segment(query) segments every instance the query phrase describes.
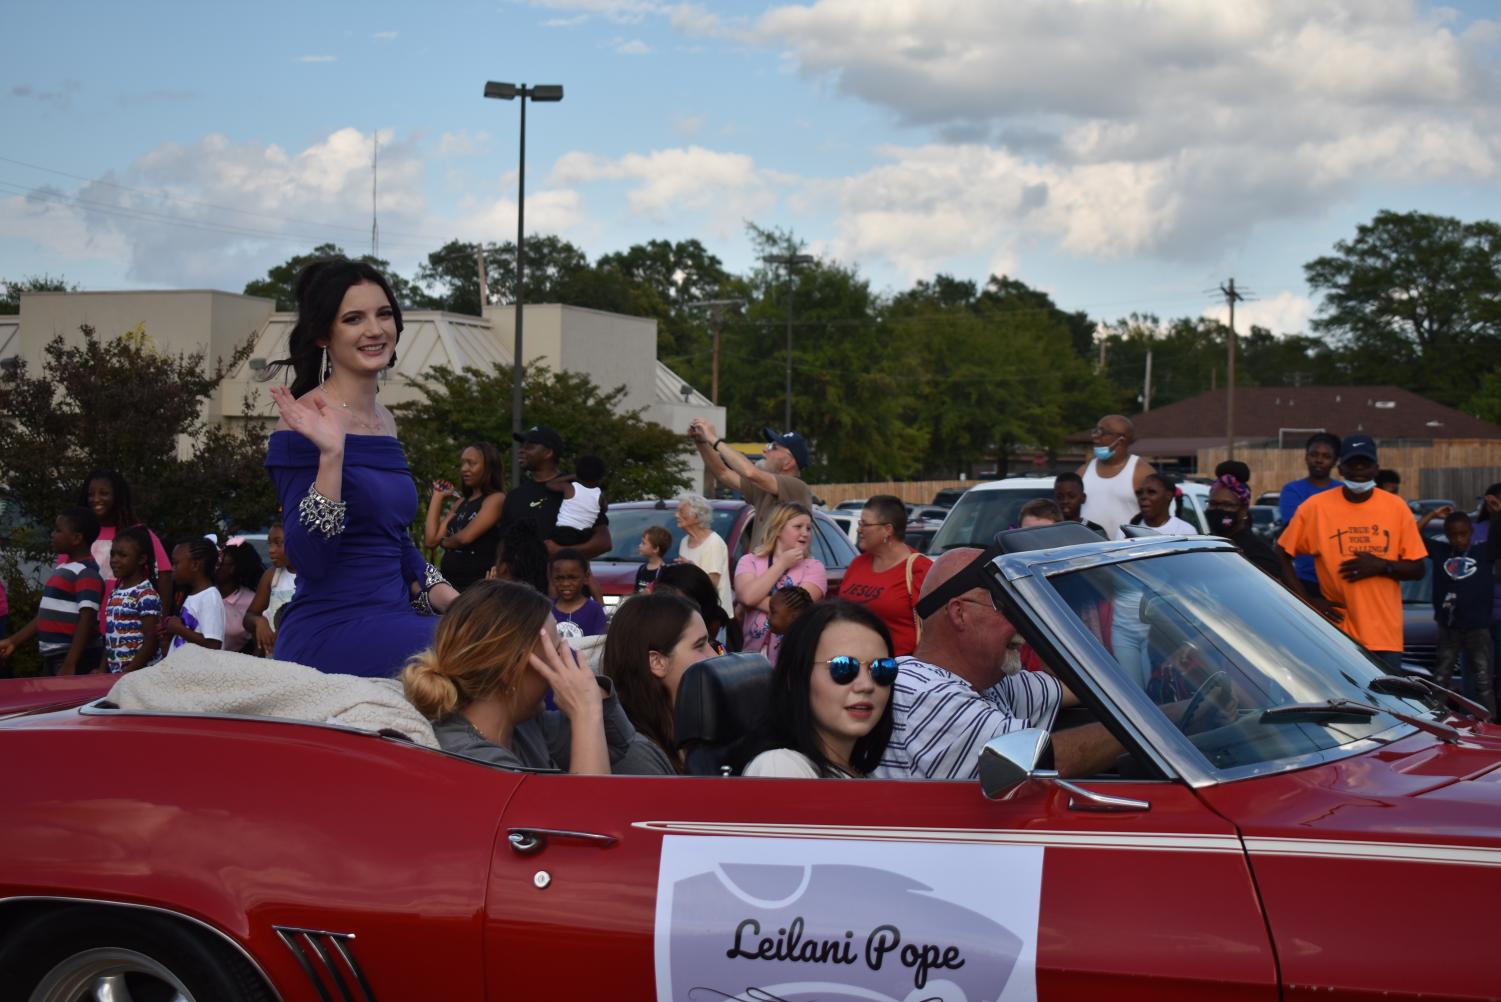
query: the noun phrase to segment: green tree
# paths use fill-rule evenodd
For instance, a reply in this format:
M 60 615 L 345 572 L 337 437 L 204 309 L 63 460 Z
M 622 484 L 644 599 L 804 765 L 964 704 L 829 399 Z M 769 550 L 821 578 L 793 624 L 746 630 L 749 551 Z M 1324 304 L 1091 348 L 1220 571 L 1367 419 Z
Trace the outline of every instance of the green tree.
M 55 277 L 48 275 L 37 276 L 33 275 L 17 280 L 6 280 L 0 277 L 0 315 L 15 315 L 20 313 L 20 298 L 23 293 L 52 292 L 66 292 L 77 291 L 78 286 L 67 282 L 61 276 Z
M 514 242 L 482 244 L 453 240 L 429 255 L 417 273 L 417 281 L 425 290 L 433 307 L 470 315 L 480 315 L 479 258 L 482 252 L 485 263 L 487 288 L 491 303 L 511 303 L 515 301 L 516 246 Z M 529 303 L 566 302 L 563 293 L 572 278 L 589 269 L 588 257 L 575 245 L 557 236 L 536 234 L 527 236 L 525 255 L 525 301 Z
M 309 262 L 323 258 L 349 256 L 336 244 L 324 243 L 303 254 L 296 255 L 284 262 L 269 269 L 265 278 L 250 281 L 245 287 L 242 294 L 271 299 L 276 302 L 276 309 L 282 311 L 295 311 L 295 297 L 293 293 L 293 283 L 299 271 Z M 394 272 L 387 260 L 363 254 L 359 259 L 380 271 L 390 283 L 399 304 L 406 308 L 433 308 L 435 304 L 423 289 Z
M 1467 400 L 1478 390 L 1482 376 L 1493 369 L 1501 343 L 1501 226 L 1491 221 L 1463 222 L 1457 219 L 1414 212 L 1381 211 L 1370 223 L 1360 225 L 1353 240 L 1336 242 L 1334 252 L 1305 264 L 1307 283 L 1324 297 L 1313 327 L 1345 350 L 1341 363 L 1351 381 L 1391 383 L 1407 386 L 1452 406 Z
M 603 459 L 610 474 L 606 486 L 608 496 L 618 500 L 672 496 L 688 486 L 686 443 L 681 435 L 643 418 L 639 411 L 618 411 L 625 387 L 602 391 L 587 375 L 573 372 L 554 372 L 535 364 L 524 373 L 525 423 L 547 425 L 559 431 L 569 449 L 560 466 L 568 472 L 575 457 L 591 453 Z M 461 448 L 478 440 L 496 443 L 504 453 L 510 443 L 512 368 L 504 367 L 486 371 L 469 366 L 460 371 L 438 366 L 416 384 L 423 398 L 394 407 L 401 424 L 401 437 L 418 484 L 425 484 L 438 477 L 452 479 Z
M 0 422 L 7 445 L 0 453 L 0 480 L 8 496 L 33 519 L 46 520 L 62 508 L 76 503 L 79 484 L 90 469 L 102 466 L 118 469 L 132 486 L 137 513 L 164 539 L 192 536 L 231 524 L 264 525 L 275 512 L 276 498 L 263 468 L 266 437 L 259 422 L 250 419 L 255 401 L 246 401 L 245 420 L 229 428 L 208 425 L 202 417 L 204 406 L 228 372 L 250 354 L 251 343 L 244 344 L 229 357 L 209 365 L 202 353 L 169 355 L 156 352 L 143 338 L 130 335 L 105 339 L 85 325 L 81 343 L 68 344 L 60 335 L 46 346 L 42 371 L 32 376 L 23 365 L 0 377 Z M 45 556 L 45 537 L 29 541 L 34 555 Z

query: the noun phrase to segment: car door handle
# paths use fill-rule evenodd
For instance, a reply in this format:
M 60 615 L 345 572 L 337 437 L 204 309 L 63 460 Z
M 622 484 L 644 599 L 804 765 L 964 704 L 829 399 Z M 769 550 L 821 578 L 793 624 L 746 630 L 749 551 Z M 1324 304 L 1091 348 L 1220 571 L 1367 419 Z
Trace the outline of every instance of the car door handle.
M 577 841 L 606 848 L 614 845 L 618 840 L 615 836 L 595 833 L 545 828 L 518 828 L 508 828 L 508 841 L 512 849 L 520 855 L 530 855 L 538 852 L 545 847 L 549 839 L 563 839 Z
M 1074 811 L 1109 813 L 1114 812 L 1141 812 L 1150 810 L 1151 805 L 1148 801 L 1131 798 L 1118 797 L 1100 793 L 1086 789 L 1066 780 L 1054 779 L 1055 783 L 1070 794 L 1068 809 Z

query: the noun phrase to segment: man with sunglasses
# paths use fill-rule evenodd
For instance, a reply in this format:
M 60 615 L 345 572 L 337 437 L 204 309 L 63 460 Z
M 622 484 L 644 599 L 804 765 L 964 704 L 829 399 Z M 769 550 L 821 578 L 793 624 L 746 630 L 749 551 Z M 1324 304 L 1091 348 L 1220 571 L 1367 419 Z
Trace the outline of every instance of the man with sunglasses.
M 741 493 L 742 497 L 756 509 L 752 548 L 759 544 L 770 511 L 779 501 L 799 502 L 811 510 L 813 506 L 811 491 L 798 474 L 810 463 L 809 450 L 803 437 L 795 431 L 778 433 L 768 427 L 762 430 L 767 444 L 760 461 L 756 463 L 724 442 L 712 424 L 699 417 L 690 422 L 688 434 L 702 457 L 708 471 L 722 484 Z
M 977 777 L 980 752 L 991 738 L 1033 726 L 1052 731 L 1058 711 L 1079 701 L 1055 677 L 1044 671 L 1024 671 L 1010 647 L 1017 630 L 996 607 L 990 591 L 978 585 L 953 596 L 923 619 L 923 634 L 913 655 L 899 658 L 899 676 L 893 688 L 893 732 L 875 776 L 883 778 L 968 779 Z M 1054 764 L 1063 776 L 1086 776 L 1107 768 L 1124 749 L 1102 724 L 1090 724 L 1053 734 Z M 969 547 L 948 550 L 932 564 L 921 591 L 923 600 L 973 565 L 983 551 Z
M 1102 525 L 1111 540 L 1124 539 L 1121 526 L 1129 522 L 1140 510 L 1135 492 L 1155 470 L 1152 466 L 1130 452 L 1135 436 L 1134 424 L 1124 416 L 1112 413 L 1101 418 L 1091 433 L 1092 457 L 1076 471 L 1082 480 L 1085 498 L 1082 510 L 1082 519 Z

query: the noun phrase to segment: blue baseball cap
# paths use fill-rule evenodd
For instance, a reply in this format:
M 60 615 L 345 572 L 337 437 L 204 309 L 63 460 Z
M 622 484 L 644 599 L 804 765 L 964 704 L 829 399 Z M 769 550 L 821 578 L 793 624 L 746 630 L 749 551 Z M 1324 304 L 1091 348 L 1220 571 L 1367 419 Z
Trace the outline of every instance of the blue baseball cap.
M 1355 458 L 1364 457 L 1373 462 L 1378 462 L 1378 454 L 1375 441 L 1371 436 L 1359 434 L 1345 437 L 1342 441 L 1342 445 L 1340 453 L 1340 461 L 1344 462 Z
M 761 431 L 766 442 L 776 444 L 788 449 L 801 470 L 807 468 L 810 464 L 811 459 L 809 450 L 805 440 L 800 434 L 794 431 L 789 431 L 779 434 L 769 427 L 765 427 Z

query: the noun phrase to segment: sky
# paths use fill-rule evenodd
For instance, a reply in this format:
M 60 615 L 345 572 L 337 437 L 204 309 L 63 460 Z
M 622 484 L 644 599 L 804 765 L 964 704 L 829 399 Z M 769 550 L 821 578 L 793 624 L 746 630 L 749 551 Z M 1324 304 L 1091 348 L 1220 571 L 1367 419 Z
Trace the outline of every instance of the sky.
M 87 289 L 241 288 L 268 268 L 327 240 L 358 254 L 371 250 L 372 151 L 378 144 L 378 252 L 406 276 L 445 241 L 515 239 L 519 105 L 481 97 L 486 80 L 563 84 L 565 100 L 527 108 L 527 233 L 558 233 L 595 257 L 652 239 L 698 239 L 736 272 L 756 266 L 746 223 L 788 230 L 818 256 L 852 267 L 884 293 L 942 273 L 977 281 L 1006 273 L 1103 322 L 1138 313 L 1224 316 L 1214 290 L 1229 277 L 1250 294 L 1236 320 L 1299 333 L 1319 306 L 1301 268 L 1383 209 L 1501 219 L 1501 4 L 1366 0 L 814 0 L 801 3 L 675 3 L 656 0 L 492 0 L 488 2 L 187 4 L 18 1 L 8 5 L 0 93 L 0 278 L 58 275 Z

